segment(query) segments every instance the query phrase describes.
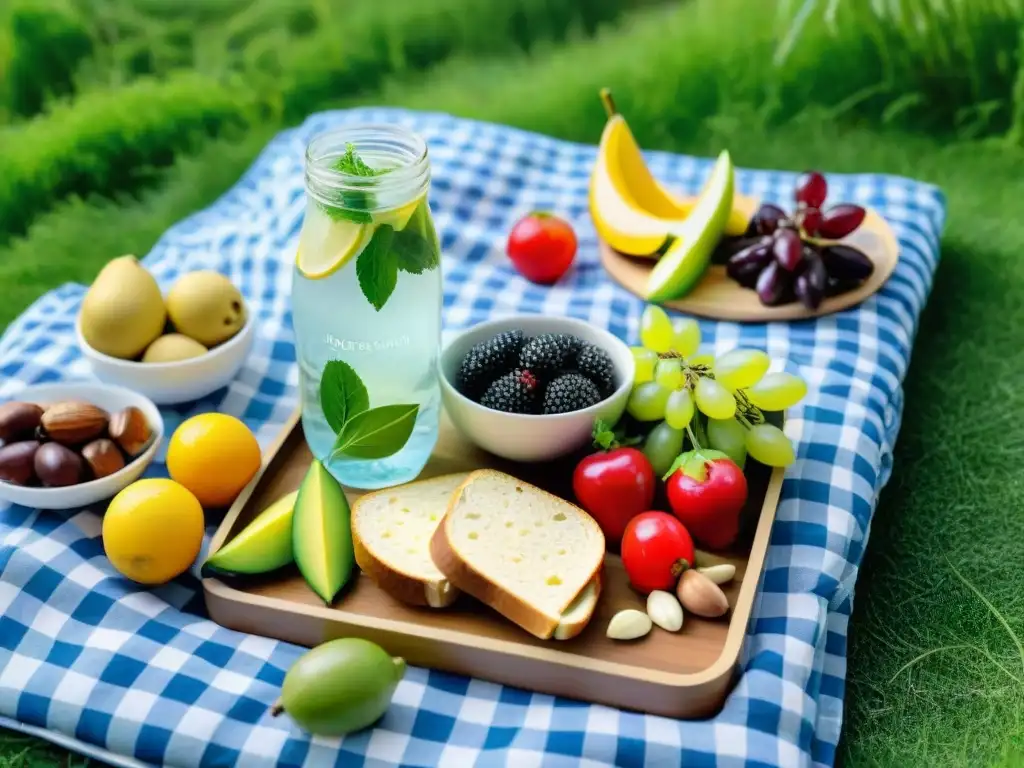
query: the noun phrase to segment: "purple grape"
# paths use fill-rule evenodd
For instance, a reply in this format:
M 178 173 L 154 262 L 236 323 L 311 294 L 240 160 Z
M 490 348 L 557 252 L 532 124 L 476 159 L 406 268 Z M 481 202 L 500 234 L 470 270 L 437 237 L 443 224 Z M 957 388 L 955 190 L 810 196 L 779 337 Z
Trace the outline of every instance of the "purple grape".
M 817 234 L 822 220 L 822 216 L 821 211 L 817 208 L 803 208 L 800 213 L 800 226 L 807 234 L 812 236 Z
M 817 309 L 823 300 L 828 280 L 828 275 L 822 262 L 816 253 L 809 248 L 805 248 L 805 266 L 796 278 L 794 285 L 795 295 L 805 307 L 811 310 Z
M 761 271 L 756 284 L 756 290 L 761 303 L 767 306 L 773 306 L 782 302 L 788 291 L 792 278 L 791 274 L 782 268 L 777 261 L 773 260 Z
M 785 212 L 777 206 L 767 203 L 763 203 L 755 213 L 752 219 L 752 224 L 758 233 L 765 235 L 770 235 L 777 229 L 781 221 L 787 218 Z
M 803 245 L 799 234 L 793 229 L 784 228 L 776 231 L 774 236 L 773 251 L 775 259 L 782 267 L 791 272 L 796 270 L 802 260 Z
M 858 249 L 848 245 L 836 244 L 821 248 L 821 257 L 829 276 L 837 280 L 857 282 L 862 281 L 872 274 L 874 266 L 869 257 Z
M 804 173 L 798 178 L 795 189 L 795 198 L 798 204 L 814 208 L 821 208 L 827 196 L 827 184 L 825 178 L 818 172 L 812 170 Z
M 866 215 L 865 209 L 859 205 L 843 203 L 830 207 L 823 213 L 817 230 L 822 237 L 830 239 L 839 239 L 847 236 L 856 230 L 863 222 Z

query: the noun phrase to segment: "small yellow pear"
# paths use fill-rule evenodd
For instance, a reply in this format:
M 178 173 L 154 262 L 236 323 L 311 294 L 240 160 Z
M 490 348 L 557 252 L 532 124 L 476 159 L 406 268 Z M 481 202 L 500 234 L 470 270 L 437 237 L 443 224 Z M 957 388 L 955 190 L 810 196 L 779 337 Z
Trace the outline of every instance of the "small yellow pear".
M 214 271 L 201 270 L 185 274 L 171 287 L 167 299 L 168 313 L 176 331 L 187 336 L 208 347 L 213 347 L 233 337 L 246 323 L 245 307 L 240 291 L 226 276 Z
M 89 346 L 101 353 L 124 359 L 135 359 L 163 332 L 167 317 L 166 307 L 157 282 L 132 254 L 111 259 L 100 271 L 84 298 L 80 312 L 80 323 L 83 336 Z
M 198 357 L 208 353 L 207 348 L 190 337 L 176 333 L 170 333 L 159 337 L 148 346 L 142 358 L 142 363 L 155 363 L 174 362 Z

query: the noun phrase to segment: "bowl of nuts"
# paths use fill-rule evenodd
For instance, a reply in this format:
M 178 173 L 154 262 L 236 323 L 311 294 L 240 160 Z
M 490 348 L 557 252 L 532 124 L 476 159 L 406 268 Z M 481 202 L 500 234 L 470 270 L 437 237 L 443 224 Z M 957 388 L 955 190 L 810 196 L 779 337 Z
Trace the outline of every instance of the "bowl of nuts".
M 87 506 L 110 498 L 140 477 L 155 455 L 163 436 L 164 424 L 158 409 L 151 400 L 126 388 L 90 383 L 62 383 L 29 386 L 19 391 L 15 397 L 0 404 L 0 500 L 37 509 L 68 509 Z

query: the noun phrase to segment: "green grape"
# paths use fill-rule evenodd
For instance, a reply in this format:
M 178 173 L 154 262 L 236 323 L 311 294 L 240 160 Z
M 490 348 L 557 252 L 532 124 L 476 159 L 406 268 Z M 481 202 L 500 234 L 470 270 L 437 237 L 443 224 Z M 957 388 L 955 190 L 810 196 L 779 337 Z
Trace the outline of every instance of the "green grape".
M 761 463 L 774 467 L 786 467 L 796 459 L 791 442 L 782 430 L 771 424 L 764 423 L 753 426 L 746 434 L 746 445 L 749 455 Z
M 640 346 L 633 346 L 631 349 L 635 363 L 635 372 L 634 383 L 637 384 L 653 380 L 655 373 L 655 367 L 658 361 L 658 357 L 656 353 L 650 350 Z
M 673 335 L 673 349 L 684 357 L 689 357 L 697 352 L 701 342 L 701 334 L 699 325 L 695 320 L 688 318 L 678 318 L 672 321 Z
M 653 381 L 647 381 L 634 387 L 627 403 L 627 410 L 629 414 L 639 421 L 655 421 L 663 419 L 665 411 L 665 406 L 670 392 Z
M 720 419 L 728 419 L 733 417 L 736 411 L 736 401 L 732 393 L 714 379 L 700 377 L 694 389 L 694 398 L 698 409 L 711 418 Z
M 786 372 L 769 373 L 746 392 L 748 398 L 752 404 L 765 411 L 782 411 L 798 403 L 805 395 L 807 391 L 807 384 L 799 377 Z
M 721 451 L 726 454 L 742 468 L 744 467 L 747 454 L 746 442 L 746 430 L 735 418 L 721 420 L 709 418 L 706 430 L 711 448 Z
M 710 354 L 701 354 L 697 355 L 689 356 L 687 363 L 692 367 L 699 366 L 704 366 L 708 368 L 708 370 L 713 370 L 714 366 L 714 357 Z
M 682 371 L 682 365 L 680 359 L 663 359 L 658 361 L 655 372 L 655 380 L 662 386 L 670 391 L 674 391 L 683 385 L 684 379 L 684 375 Z
M 689 389 L 684 388 L 671 392 L 667 400 L 665 410 L 665 420 L 672 428 L 683 429 L 691 422 L 694 412 L 694 406 L 693 397 Z
M 714 366 L 715 378 L 730 390 L 745 389 L 757 383 L 765 374 L 770 364 L 770 359 L 763 351 L 752 349 L 734 349 L 715 359 Z
M 680 429 L 673 428 L 666 422 L 660 422 L 648 435 L 644 443 L 642 451 L 650 462 L 656 477 L 660 478 L 668 471 L 676 458 L 682 451 L 685 433 Z
M 654 305 L 648 305 L 642 313 L 640 324 L 640 340 L 643 346 L 657 353 L 667 352 L 671 349 L 673 341 L 673 331 L 670 319 L 667 314 L 661 307 Z

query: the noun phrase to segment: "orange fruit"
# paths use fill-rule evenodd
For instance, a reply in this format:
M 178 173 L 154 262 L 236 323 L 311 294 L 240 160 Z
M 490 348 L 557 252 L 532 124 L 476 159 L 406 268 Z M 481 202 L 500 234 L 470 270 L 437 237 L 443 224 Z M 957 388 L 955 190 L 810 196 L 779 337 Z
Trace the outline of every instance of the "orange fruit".
M 126 577 L 141 584 L 154 585 L 166 583 L 188 569 L 200 554 L 204 532 L 204 515 L 202 507 L 194 495 L 180 484 L 165 478 L 146 478 L 128 485 L 110 501 L 102 522 L 102 539 L 105 552 L 113 567 Z
M 261 465 L 261 449 L 254 435 L 244 423 L 234 416 L 218 413 L 206 413 L 187 419 L 174 432 L 169 443 L 166 461 L 170 477 L 192 492 L 205 508 L 227 507 L 232 502 L 258 471 Z

